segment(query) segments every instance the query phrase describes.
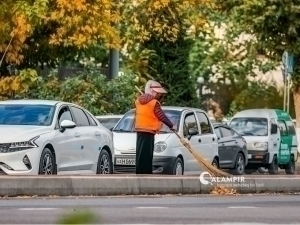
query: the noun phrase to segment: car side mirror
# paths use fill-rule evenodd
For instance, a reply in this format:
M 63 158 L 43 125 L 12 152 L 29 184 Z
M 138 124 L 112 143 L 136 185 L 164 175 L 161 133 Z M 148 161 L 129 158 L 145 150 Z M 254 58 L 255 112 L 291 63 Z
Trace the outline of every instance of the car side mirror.
M 271 134 L 277 134 L 278 130 L 278 126 L 275 124 L 271 124 Z
M 199 134 L 198 133 L 198 131 L 196 129 L 192 128 L 191 127 L 188 131 L 189 136 L 188 134 L 188 140 L 190 140 L 192 136 Z
M 67 120 L 63 120 L 60 125 L 60 131 L 63 132 L 67 129 L 72 129 L 76 127 L 76 125 L 73 121 Z
M 113 131 L 113 127 L 108 130 Z

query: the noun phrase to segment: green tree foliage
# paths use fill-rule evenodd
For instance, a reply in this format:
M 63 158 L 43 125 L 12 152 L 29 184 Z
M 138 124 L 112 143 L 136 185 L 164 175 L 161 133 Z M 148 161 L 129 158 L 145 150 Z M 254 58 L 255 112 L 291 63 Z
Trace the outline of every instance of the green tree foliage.
M 298 22 L 299 16 L 300 0 L 271 0 L 273 1 L 265 0 L 244 1 L 226 0 L 228 1 L 218 0 L 218 1 L 222 6 L 222 10 L 232 24 L 239 33 L 244 32 L 252 35 L 255 46 L 255 50 L 278 63 L 281 61 L 284 50 L 286 50 L 295 56 L 296 62 L 296 66 L 295 71 L 292 77 L 293 85 L 294 101 L 297 120 L 297 127 L 300 127 L 300 69 L 299 65 L 300 47 L 300 41 L 299 37 L 300 27 L 300 23 Z
M 113 80 L 108 81 L 105 76 L 101 75 L 96 68 L 87 68 L 76 76 L 63 81 L 59 80 L 55 71 L 48 77 L 40 77 L 34 84 L 30 86 L 30 91 L 24 94 L 16 96 L 19 98 L 40 99 L 58 100 L 70 102 L 83 106 L 96 115 L 109 114 L 111 113 L 120 114 L 124 113 L 133 107 L 133 100 L 135 97 L 136 92 L 134 88 L 135 82 L 135 76 L 130 74 L 125 74 Z

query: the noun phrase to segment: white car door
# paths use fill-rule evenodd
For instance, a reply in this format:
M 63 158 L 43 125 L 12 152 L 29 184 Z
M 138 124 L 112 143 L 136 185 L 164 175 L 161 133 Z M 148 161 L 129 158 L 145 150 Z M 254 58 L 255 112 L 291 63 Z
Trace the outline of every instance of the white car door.
M 181 130 L 183 131 L 183 135 L 185 139 L 191 146 L 191 147 L 199 152 L 202 147 L 201 148 L 202 144 L 199 141 L 199 135 L 195 135 L 190 138 L 190 140 L 188 140 L 189 133 L 188 132 L 188 131 L 191 127 L 199 132 L 199 128 L 197 122 L 194 112 L 190 111 L 187 111 L 184 116 L 183 114 L 183 119 L 181 123 Z M 185 171 L 198 171 L 204 169 L 202 168 L 201 168 L 197 160 L 189 151 L 184 148 L 186 147 L 182 147 L 182 153 L 186 163 L 185 164 Z
M 71 129 L 67 129 L 63 131 L 60 130 L 60 123 L 64 120 L 69 120 L 75 122 L 70 110 L 67 106 L 62 106 L 59 110 L 58 115 L 56 119 L 56 127 L 52 141 L 52 143 L 56 152 L 57 172 L 62 173 L 70 171 L 78 170 L 78 161 L 80 157 L 82 143 L 79 134 L 79 129 L 76 127 Z
M 218 144 L 217 135 L 216 135 L 212 126 L 208 118 L 203 112 L 197 111 L 196 113 L 199 124 L 200 130 L 200 135 L 198 139 L 201 144 L 199 151 L 208 162 L 212 163 L 213 160 L 216 155 L 218 155 Z
M 90 124 L 89 120 L 87 116 L 83 110 L 74 106 L 70 106 L 71 110 L 75 118 L 76 124 L 83 144 L 82 147 L 79 161 L 78 162 L 78 169 L 84 171 L 92 171 L 93 167 L 95 164 L 96 161 L 97 163 L 98 158 L 95 153 L 98 149 L 98 155 L 99 153 L 99 141 L 98 137 L 95 136 L 95 129 Z

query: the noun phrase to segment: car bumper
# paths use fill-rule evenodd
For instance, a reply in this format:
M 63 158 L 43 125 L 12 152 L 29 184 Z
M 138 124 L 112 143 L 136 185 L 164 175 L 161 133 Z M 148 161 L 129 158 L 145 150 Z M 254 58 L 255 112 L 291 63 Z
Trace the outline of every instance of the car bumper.
M 248 165 L 251 164 L 268 164 L 269 162 L 270 155 L 268 151 L 258 151 L 248 150 Z
M 39 148 L 36 148 L 32 149 L 15 152 L 9 153 L 0 153 L 0 175 L 4 175 L 2 174 L 9 175 L 38 175 L 40 156 L 40 152 L 41 152 Z
M 171 156 L 154 156 L 153 159 L 153 173 L 156 174 L 171 174 L 173 173 L 173 169 L 176 158 L 177 157 Z M 115 155 L 114 164 L 114 172 L 117 173 L 135 173 L 135 164 L 127 165 L 123 165 L 126 163 L 132 163 L 132 160 L 135 160 L 135 155 L 125 155 L 127 156 L 119 155 Z M 121 159 L 123 164 L 119 164 Z

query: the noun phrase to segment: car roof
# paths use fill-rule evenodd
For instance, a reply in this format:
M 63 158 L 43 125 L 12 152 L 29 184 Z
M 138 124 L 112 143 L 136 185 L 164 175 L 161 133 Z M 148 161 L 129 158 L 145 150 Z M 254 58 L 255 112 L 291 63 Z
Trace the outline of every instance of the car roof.
M 258 118 L 267 117 L 265 118 L 272 117 L 276 117 L 276 111 L 279 112 L 283 112 L 285 111 L 274 109 L 247 109 L 249 110 L 244 110 L 239 112 L 235 114 L 232 118 L 239 117 L 251 117 Z
M 110 118 L 121 118 L 124 116 L 122 115 L 102 115 L 100 116 L 96 116 L 97 119 Z
M 61 102 L 63 101 L 47 100 L 43 100 L 33 99 L 35 100 L 29 99 L 23 99 L 21 100 L 10 100 L 0 101 L 0 103 L 1 105 L 6 104 L 20 104 L 37 105 L 51 105 L 53 106 L 59 103 L 64 103 L 69 104 L 71 103 Z
M 187 110 L 196 111 L 205 112 L 204 110 L 197 108 L 188 107 L 172 106 L 162 106 L 160 107 L 164 110 L 166 110 L 180 111 L 181 112 Z M 132 109 L 129 111 L 133 111 L 136 109 Z

